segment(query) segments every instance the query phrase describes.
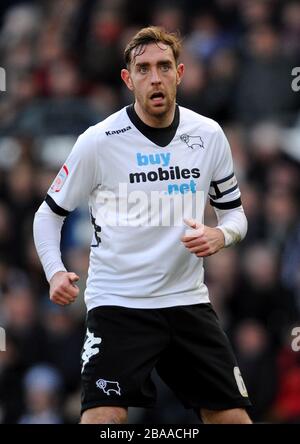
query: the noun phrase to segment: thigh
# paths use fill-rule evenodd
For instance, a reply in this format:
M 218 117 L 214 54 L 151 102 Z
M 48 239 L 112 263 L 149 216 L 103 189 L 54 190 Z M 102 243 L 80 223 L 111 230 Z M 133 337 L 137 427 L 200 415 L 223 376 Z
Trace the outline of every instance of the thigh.
M 167 317 L 173 332 L 173 340 L 167 351 L 159 361 L 156 367 L 159 374 L 162 378 L 173 390 L 187 408 L 194 408 L 198 411 L 202 408 L 217 410 L 242 407 L 250 405 L 246 388 L 241 377 L 236 359 L 228 339 L 221 327 L 216 314 L 210 304 L 200 304 L 184 307 L 176 307 L 167 313 Z
M 150 376 L 151 372 L 155 365 L 161 352 L 168 342 L 167 324 L 162 317 L 154 310 L 133 309 L 121 307 L 104 306 L 95 308 L 88 313 L 87 320 L 87 330 L 82 352 L 82 411 L 99 406 L 121 406 L 125 407 L 134 406 L 151 407 L 155 401 L 155 388 Z

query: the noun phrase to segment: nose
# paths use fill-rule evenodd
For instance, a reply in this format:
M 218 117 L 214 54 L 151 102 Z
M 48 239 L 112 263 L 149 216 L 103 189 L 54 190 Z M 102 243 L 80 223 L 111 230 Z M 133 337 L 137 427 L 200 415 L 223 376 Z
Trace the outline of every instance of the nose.
M 161 83 L 161 82 L 158 70 L 157 69 L 153 69 L 151 72 L 151 82 L 152 84 L 156 84 Z

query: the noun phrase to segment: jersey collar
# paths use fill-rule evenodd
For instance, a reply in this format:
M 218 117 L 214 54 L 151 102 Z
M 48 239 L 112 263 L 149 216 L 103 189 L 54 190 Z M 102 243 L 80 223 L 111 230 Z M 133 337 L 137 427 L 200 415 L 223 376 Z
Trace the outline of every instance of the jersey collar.
M 163 147 L 167 146 L 173 139 L 176 133 L 179 123 L 180 117 L 179 106 L 176 104 L 175 112 L 173 121 L 170 126 L 163 128 L 157 128 L 151 127 L 144 123 L 137 114 L 134 108 L 133 104 L 126 107 L 126 109 L 129 118 L 136 128 L 147 138 L 152 142 L 157 145 Z

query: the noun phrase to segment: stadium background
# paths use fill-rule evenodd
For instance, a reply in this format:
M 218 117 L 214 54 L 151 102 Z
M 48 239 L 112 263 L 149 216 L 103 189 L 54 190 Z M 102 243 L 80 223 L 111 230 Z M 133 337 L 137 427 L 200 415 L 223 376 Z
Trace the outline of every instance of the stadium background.
M 0 2 L 0 66 L 6 69 L 6 91 L 0 92 L 0 326 L 6 329 L 6 351 L 0 351 L 0 423 L 77 423 L 79 413 L 79 355 L 83 338 L 84 308 L 82 297 L 71 307 L 61 308 L 48 302 L 48 287 L 34 249 L 32 237 L 33 217 L 58 169 L 81 132 L 131 101 L 119 77 L 124 46 L 137 29 L 148 24 L 162 25 L 170 31 L 180 30 L 185 42 L 181 60 L 187 65 L 186 75 L 178 95 L 178 103 L 217 120 L 222 125 L 230 141 L 249 225 L 248 237 L 237 247 L 225 250 L 206 260 L 206 277 L 212 301 L 233 344 L 254 405 L 251 414 L 256 422 L 300 423 L 300 353 L 292 350 L 292 328 L 300 325 L 300 219 L 299 215 L 300 93 L 292 89 L 292 68 L 300 65 L 300 4 L 296 1 L 263 0 L 165 1 L 138 2 L 131 0 L 66 0 L 12 1 Z M 69 218 L 64 229 L 63 254 L 68 268 L 81 276 L 80 285 L 83 291 L 87 268 L 91 227 L 86 209 L 80 209 Z M 139 423 L 196 423 L 196 415 L 184 410 L 166 387 L 158 381 L 158 405 L 153 411 L 132 409 L 129 421 Z M 214 223 L 213 211 L 207 208 L 207 223 Z

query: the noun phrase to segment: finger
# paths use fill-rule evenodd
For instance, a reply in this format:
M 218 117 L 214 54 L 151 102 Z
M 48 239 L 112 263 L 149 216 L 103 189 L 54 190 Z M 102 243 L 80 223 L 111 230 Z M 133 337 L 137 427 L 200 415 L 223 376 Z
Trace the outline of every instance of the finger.
M 197 239 L 198 239 L 202 238 L 204 234 L 201 229 L 196 229 L 198 230 L 188 230 L 186 231 L 191 231 L 192 235 L 192 236 L 188 234 L 189 235 L 184 235 L 181 239 L 182 242 L 186 243 L 191 241 L 195 241 L 197 237 Z
M 186 230 L 183 239 L 186 240 L 185 238 L 194 238 L 202 235 L 204 231 L 204 225 L 200 223 L 193 219 L 183 219 L 186 221 L 187 225 L 194 229 L 190 230 Z
M 52 302 L 58 305 L 66 305 L 66 303 L 65 299 L 59 296 L 55 295 L 50 297 L 51 302 Z
M 76 296 L 72 295 L 71 296 L 68 292 L 60 290 L 56 290 L 55 293 L 53 293 L 52 297 L 61 302 L 65 303 L 69 303 L 70 301 L 74 301 L 76 298 Z
M 196 237 L 201 236 L 203 234 L 203 230 L 200 229 L 202 228 L 196 228 L 198 229 L 194 228 L 196 229 L 186 230 L 184 236 L 184 237 L 188 238 L 193 239 Z
M 197 221 L 195 219 L 189 218 L 184 218 L 183 220 L 186 225 L 192 228 L 197 228 Z
M 196 256 L 199 257 L 207 257 L 213 254 L 208 248 L 207 250 L 205 250 L 201 252 L 196 253 Z
M 69 279 L 71 283 L 76 282 L 80 279 L 78 275 L 77 274 L 72 272 L 73 273 L 69 273 L 68 276 Z
M 200 253 L 208 251 L 209 249 L 206 244 L 206 246 L 198 246 L 190 248 L 187 249 L 192 253 Z
M 68 283 L 67 284 L 61 285 L 56 289 L 56 293 L 57 292 L 65 297 L 77 297 L 77 296 L 79 293 L 79 289 L 76 285 Z
M 79 292 L 79 288 L 75 285 L 72 284 L 67 287 L 66 288 L 64 292 L 65 296 L 75 298 L 78 296 Z
M 56 303 L 56 304 L 63 305 L 63 306 L 68 305 L 74 302 L 76 300 L 70 299 L 62 298 L 58 298 L 52 301 Z
M 192 233 L 189 235 L 194 236 L 194 233 L 196 229 L 198 231 L 199 229 L 203 230 L 204 226 L 203 224 L 199 222 L 194 219 L 184 219 L 185 222 L 188 227 L 192 228 L 192 230 L 187 230 L 186 233 Z
M 204 238 L 200 237 L 201 238 L 197 237 L 199 238 L 194 238 L 190 240 L 182 242 L 184 243 L 184 245 L 188 248 L 198 246 L 202 246 L 206 244 L 206 240 Z
M 62 301 L 60 300 L 54 303 L 58 304 L 56 305 L 65 306 L 69 305 L 73 302 L 75 301 Z
M 74 302 L 76 300 L 76 296 L 73 296 L 66 294 L 60 297 L 63 302 L 68 303 Z

